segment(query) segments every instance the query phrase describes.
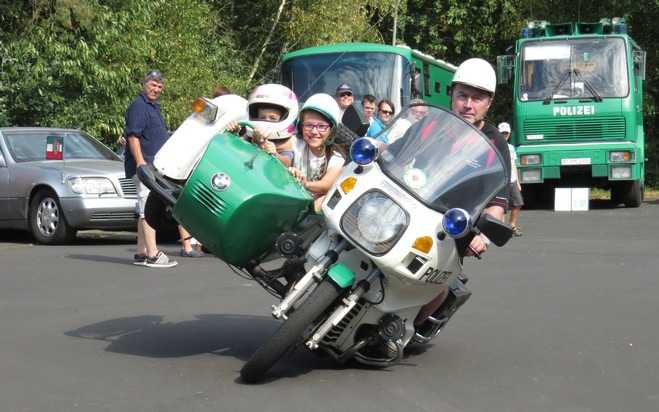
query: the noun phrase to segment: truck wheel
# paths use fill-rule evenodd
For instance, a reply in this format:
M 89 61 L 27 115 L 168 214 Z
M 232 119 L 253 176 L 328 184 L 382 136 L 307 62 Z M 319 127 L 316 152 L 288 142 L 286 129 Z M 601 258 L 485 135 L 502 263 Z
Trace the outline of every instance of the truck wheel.
M 640 206 L 642 202 L 642 198 L 643 192 L 640 181 L 634 181 L 632 182 L 628 182 L 625 184 L 624 197 L 623 201 L 626 207 L 632 208 L 636 208 Z
M 289 317 L 279 328 L 271 338 L 255 352 L 242 368 L 240 372 L 242 380 L 247 383 L 254 383 L 262 380 L 269 369 L 290 350 L 303 341 L 307 336 L 307 332 L 340 295 L 342 290 L 329 279 L 324 279 L 308 297 Z
M 77 231 L 69 226 L 63 214 L 62 209 L 56 194 L 50 190 L 42 189 L 35 194 L 30 203 L 29 216 L 29 224 L 32 235 L 37 243 L 46 244 L 59 244 L 74 239 Z

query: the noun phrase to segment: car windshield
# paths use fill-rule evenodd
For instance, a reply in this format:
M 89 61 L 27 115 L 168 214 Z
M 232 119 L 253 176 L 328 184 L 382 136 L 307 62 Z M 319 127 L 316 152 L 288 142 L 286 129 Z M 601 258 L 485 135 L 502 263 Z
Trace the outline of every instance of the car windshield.
M 100 159 L 111 160 L 121 160 L 118 156 L 96 139 L 83 132 L 75 131 L 39 131 L 32 130 L 28 131 L 11 131 L 3 132 L 5 142 L 11 156 L 15 162 L 26 162 L 48 160 Z M 61 156 L 51 155 L 61 152 Z
M 365 94 L 374 95 L 378 101 L 384 98 L 389 99 L 393 102 L 398 102 L 395 106 L 400 107 L 409 103 L 411 85 L 410 64 L 401 56 L 393 53 L 377 52 L 339 52 L 296 57 L 285 62 L 282 67 L 283 83 L 289 86 L 297 94 L 299 101 L 304 101 L 311 95 L 322 92 L 334 96 L 338 86 L 345 83 L 350 85 L 354 94 L 354 101 L 359 102 Z
M 522 70 L 520 82 L 519 96 L 522 101 L 569 98 L 612 97 L 623 97 L 627 95 L 629 88 L 626 63 L 625 44 L 622 38 L 587 38 L 583 39 L 527 42 L 522 50 Z
M 487 137 L 471 125 L 452 113 L 438 107 L 423 105 L 413 105 L 404 110 L 380 136 L 388 136 L 389 144 L 380 157 L 378 162 L 383 172 L 428 206 L 441 212 L 454 207 L 462 208 L 476 216 L 508 181 L 503 159 Z

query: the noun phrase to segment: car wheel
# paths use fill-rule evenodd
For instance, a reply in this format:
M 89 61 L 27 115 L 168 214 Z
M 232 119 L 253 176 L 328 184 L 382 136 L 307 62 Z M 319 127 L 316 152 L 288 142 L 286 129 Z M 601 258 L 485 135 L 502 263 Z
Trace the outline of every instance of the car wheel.
M 75 237 L 76 231 L 69 226 L 63 214 L 62 209 L 56 194 L 49 190 L 40 190 L 32 199 L 30 203 L 29 218 L 30 228 L 33 236 L 37 243 L 46 244 L 56 244 L 65 242 Z

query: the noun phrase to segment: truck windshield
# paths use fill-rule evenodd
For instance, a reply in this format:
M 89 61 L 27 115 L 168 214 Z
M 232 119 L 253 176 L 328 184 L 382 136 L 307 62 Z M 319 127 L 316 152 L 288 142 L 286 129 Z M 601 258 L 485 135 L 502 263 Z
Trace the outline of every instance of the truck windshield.
M 629 90 L 624 40 L 620 38 L 581 38 L 583 39 L 531 41 L 526 43 L 522 50 L 522 64 L 519 95 L 521 101 L 575 98 L 592 98 L 596 100 L 608 97 L 626 97 Z
M 337 87 L 341 84 L 346 83 L 350 85 L 355 97 L 354 102 L 360 102 L 363 95 L 368 94 L 374 95 L 378 101 L 386 97 L 396 104 L 397 109 L 408 104 L 410 99 L 411 85 L 410 65 L 402 56 L 391 53 L 369 52 L 338 52 L 295 57 L 283 63 L 282 71 L 282 81 L 296 93 L 300 101 L 304 101 L 313 94 L 323 92 L 334 96 Z

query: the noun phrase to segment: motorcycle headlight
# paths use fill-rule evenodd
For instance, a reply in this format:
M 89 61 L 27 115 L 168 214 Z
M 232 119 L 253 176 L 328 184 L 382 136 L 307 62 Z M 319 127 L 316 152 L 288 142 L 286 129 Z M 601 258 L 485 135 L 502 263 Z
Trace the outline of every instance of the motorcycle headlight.
M 75 193 L 84 194 L 94 194 L 98 195 L 105 194 L 116 194 L 116 191 L 113 185 L 109 179 L 100 177 L 73 177 L 68 180 L 70 187 Z
M 345 234 L 356 243 L 374 255 L 383 255 L 389 251 L 403 234 L 409 223 L 409 214 L 385 194 L 379 191 L 371 191 L 364 194 L 350 206 L 341 219 L 341 227 Z

